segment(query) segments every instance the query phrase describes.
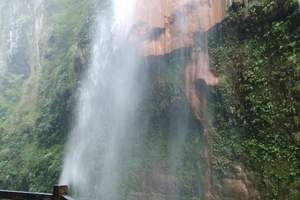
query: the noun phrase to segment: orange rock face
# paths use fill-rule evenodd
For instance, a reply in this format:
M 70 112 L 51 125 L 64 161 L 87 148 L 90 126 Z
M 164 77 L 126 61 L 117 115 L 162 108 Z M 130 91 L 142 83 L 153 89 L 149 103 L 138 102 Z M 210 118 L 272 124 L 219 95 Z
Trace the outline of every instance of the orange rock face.
M 212 86 L 217 85 L 219 81 L 217 77 L 210 71 L 209 60 L 207 45 L 207 31 L 223 20 L 226 6 L 226 0 L 138 0 L 135 17 L 133 24 L 132 34 L 132 38 L 138 38 L 139 41 L 142 41 L 142 50 L 145 56 L 162 56 L 167 55 L 178 49 L 187 48 L 192 50 L 190 62 L 185 67 L 185 74 L 184 72 L 186 94 L 197 119 L 201 122 L 204 128 L 204 144 L 203 149 L 205 168 L 205 172 L 203 178 L 203 193 L 205 200 L 213 200 L 214 198 L 211 180 L 210 157 L 209 153 L 210 139 L 210 130 L 206 122 L 204 113 L 206 101 L 205 95 L 207 85 Z
M 138 0 L 133 24 L 133 37 L 142 41 L 142 50 L 145 56 L 161 56 L 166 55 L 176 50 L 183 48 L 192 48 L 192 58 L 190 63 L 186 66 L 185 71 L 186 94 L 190 101 L 192 107 L 198 119 L 202 118 L 201 109 L 203 106 L 203 102 L 201 99 L 201 95 L 196 90 L 196 80 L 204 80 L 207 85 L 214 85 L 218 84 L 218 78 L 213 75 L 209 68 L 209 59 L 207 51 L 207 40 L 205 32 L 207 31 L 218 23 L 221 22 L 224 17 L 226 4 L 226 0 Z M 201 36 L 199 41 L 199 32 Z
M 145 55 L 164 55 L 182 47 L 192 47 L 195 45 L 194 36 L 196 32 L 205 32 L 222 20 L 224 16 L 225 0 L 150 0 L 138 0 L 134 23 L 134 31 L 143 41 L 144 51 Z

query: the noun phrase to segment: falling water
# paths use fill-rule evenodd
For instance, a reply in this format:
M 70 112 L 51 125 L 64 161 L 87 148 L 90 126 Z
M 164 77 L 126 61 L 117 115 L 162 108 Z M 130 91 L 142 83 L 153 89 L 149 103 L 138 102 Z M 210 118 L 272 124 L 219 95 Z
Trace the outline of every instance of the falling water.
M 0 70 L 12 72 L 14 74 L 24 75 L 28 77 L 33 74 L 36 70 L 41 68 L 40 59 L 41 59 L 39 42 L 43 32 L 42 26 L 44 22 L 43 18 L 45 11 L 43 7 L 44 3 L 44 0 L 32 0 L 24 1 L 13 0 L 9 1 L 0 1 L 0 29 L 1 27 L 0 36 Z
M 184 7 L 183 12 L 170 10 L 176 14 L 168 13 L 173 5 L 163 1 L 157 0 L 148 8 L 149 1 L 145 6 L 136 0 L 112 0 L 110 6 L 98 15 L 90 65 L 84 77 L 80 88 L 76 114 L 76 120 L 66 150 L 65 158 L 60 183 L 70 185 L 74 196 L 78 199 L 94 199 L 109 200 L 132 199 L 181 199 L 183 195 L 187 195 L 191 198 L 199 198 L 201 191 L 199 171 L 200 151 L 198 142 L 200 126 L 191 119 L 193 112 L 184 94 L 184 73 L 186 69 L 198 74 L 194 74 L 187 80 L 194 84 L 194 77 L 203 79 L 209 84 L 215 84 L 210 79 L 217 80 L 209 70 L 208 59 L 201 59 L 207 55 L 194 46 L 192 57 L 187 56 L 186 47 L 191 40 L 190 28 L 195 26 L 206 32 L 211 19 L 205 14 L 211 11 L 210 3 L 180 0 L 172 2 Z M 155 53 L 153 57 L 159 60 L 152 67 L 148 57 L 146 61 L 143 47 L 145 40 L 137 42 L 137 38 L 143 39 L 143 34 L 150 37 L 147 25 L 141 23 L 141 32 L 138 37 L 133 39 L 137 27 L 131 25 L 136 23 L 137 13 L 135 9 L 139 5 L 139 12 L 143 12 L 142 7 L 146 9 L 143 17 L 155 19 L 153 24 L 158 25 L 155 20 L 161 19 L 163 24 L 165 19 L 164 12 L 176 21 L 168 24 L 158 36 L 167 40 L 171 37 L 175 38 L 169 48 L 165 42 L 158 42 L 158 46 L 152 45 Z M 159 114 L 152 114 L 159 109 L 144 104 L 147 98 L 156 98 L 161 95 L 170 100 L 166 109 L 162 108 Z M 173 94 L 164 93 L 164 83 L 160 83 L 160 76 L 167 76 L 162 80 L 176 77 L 182 80 L 169 86 L 173 90 Z M 198 15 L 196 11 L 191 15 L 188 9 L 193 8 L 193 3 L 198 3 L 204 13 Z M 193 17 L 206 16 L 193 25 L 188 25 Z M 175 62 L 168 58 L 169 50 L 179 52 L 173 55 Z M 161 75 L 161 71 L 174 70 L 175 74 Z M 155 92 L 151 91 L 155 84 L 160 85 Z M 153 77 L 153 70 L 149 73 L 149 67 L 156 71 Z M 193 60 L 187 64 L 186 57 Z M 158 27 L 149 27 L 154 29 L 154 34 Z M 150 104 L 159 106 L 165 102 L 156 104 Z M 205 44 L 196 44 L 202 47 Z M 191 91 L 188 87 L 187 93 Z M 156 18 L 156 11 L 159 16 Z
M 73 187 L 75 196 L 82 198 L 109 200 L 115 200 L 120 199 L 123 184 L 126 180 L 126 168 L 122 164 L 130 157 L 137 140 L 139 126 L 138 122 L 139 116 L 139 105 L 143 96 L 142 93 L 145 79 L 139 66 L 141 61 L 135 49 L 136 44 L 129 44 L 128 37 L 135 0 L 120 1 L 114 0 L 110 8 L 106 10 L 104 14 L 99 14 L 97 22 L 97 30 L 93 42 L 92 59 L 89 70 L 87 72 L 80 89 L 80 95 L 77 108 L 77 119 L 71 135 L 67 149 L 66 157 L 60 182 L 69 184 Z

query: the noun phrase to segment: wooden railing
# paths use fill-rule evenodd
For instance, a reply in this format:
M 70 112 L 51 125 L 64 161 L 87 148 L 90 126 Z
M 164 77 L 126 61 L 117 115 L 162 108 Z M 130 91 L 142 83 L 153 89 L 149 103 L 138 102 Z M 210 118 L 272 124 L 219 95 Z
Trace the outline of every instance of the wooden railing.
M 40 193 L 24 192 L 16 191 L 0 190 L 0 199 L 11 200 L 73 200 L 72 198 L 67 196 L 68 190 L 68 186 L 62 185 L 57 185 L 53 187 L 53 192 L 52 194 L 48 193 Z

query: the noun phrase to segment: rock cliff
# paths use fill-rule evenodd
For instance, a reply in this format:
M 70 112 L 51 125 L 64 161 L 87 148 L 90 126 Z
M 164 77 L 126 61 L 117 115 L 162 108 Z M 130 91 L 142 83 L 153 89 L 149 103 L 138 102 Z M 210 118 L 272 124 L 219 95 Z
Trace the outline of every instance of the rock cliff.
M 206 100 L 205 96 L 206 86 L 213 86 L 218 84 L 218 79 L 210 70 L 209 63 L 209 59 L 207 47 L 207 35 L 208 31 L 221 22 L 225 14 L 226 4 L 226 0 L 184 0 L 180 1 L 174 0 L 154 0 L 152 1 L 142 0 L 137 3 L 135 18 L 133 24 L 133 38 L 138 38 L 142 43 L 142 52 L 147 57 L 160 57 L 168 55 L 179 50 L 190 49 L 190 61 L 186 64 L 184 72 L 185 88 L 186 95 L 194 112 L 196 117 L 202 124 L 204 128 L 204 134 L 203 157 L 205 169 L 202 181 L 203 185 L 203 195 L 205 199 L 214 199 L 213 195 L 211 179 L 210 158 L 209 152 L 210 144 L 210 129 L 205 117 Z
M 185 66 L 185 75 L 186 93 L 195 112 L 198 119 L 202 119 L 201 102 L 201 98 L 197 92 L 196 85 L 197 80 L 204 80 L 206 84 L 210 86 L 217 85 L 219 79 L 209 70 L 209 59 L 207 51 L 207 32 L 224 19 L 226 4 L 226 0 L 186 0 L 182 1 L 170 0 L 157 0 L 151 1 L 142 0 L 137 3 L 136 16 L 134 20 L 133 31 L 134 38 L 139 38 L 142 42 L 142 50 L 145 56 L 162 56 L 170 54 L 174 51 L 187 48 L 191 49 L 191 61 Z

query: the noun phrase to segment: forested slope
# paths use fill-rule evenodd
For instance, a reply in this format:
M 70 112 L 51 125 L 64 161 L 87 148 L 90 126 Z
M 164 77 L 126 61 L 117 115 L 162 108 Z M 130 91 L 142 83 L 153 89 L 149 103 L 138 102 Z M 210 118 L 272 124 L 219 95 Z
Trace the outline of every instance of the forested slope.
M 1 63 L 0 110 L 0 185 L 2 189 L 13 189 L 29 191 L 50 191 L 53 184 L 57 183 L 62 162 L 62 154 L 72 115 L 73 104 L 80 73 L 86 63 L 89 34 L 90 30 L 88 24 L 92 13 L 88 14 L 92 7 L 96 5 L 91 1 L 73 1 L 68 0 L 58 1 L 34 1 L 24 1 L 23 5 L 18 1 L 1 2 L 3 19 L 2 24 L 3 28 L 0 32 L 3 36 L 3 52 L 7 52 L 6 49 L 11 46 L 16 53 L 4 57 Z M 14 47 L 9 39 L 9 31 L 15 31 L 16 37 Z M 4 21 L 6 16 L 13 15 L 12 24 Z M 26 74 L 22 71 L 25 65 L 20 60 L 27 64 L 28 70 Z M 37 31 L 39 20 L 42 25 L 41 29 Z M 18 70 L 11 70 L 16 65 Z M 13 12 L 14 8 L 17 12 Z
M 300 153 L 299 148 L 300 120 L 300 92 L 299 88 L 300 72 L 300 20 L 299 5 L 294 1 L 266 1 L 260 5 L 251 7 L 246 13 L 244 8 L 237 8 L 233 10 L 221 25 L 221 36 L 219 40 L 211 37 L 210 50 L 212 65 L 220 76 L 223 82 L 213 93 L 213 97 L 216 103 L 212 107 L 216 114 L 214 120 L 216 129 L 212 149 L 215 155 L 215 169 L 217 174 L 227 176 L 232 173 L 236 176 L 234 167 L 239 162 L 252 174 L 255 185 L 261 192 L 262 199 L 299 199 L 300 175 Z

